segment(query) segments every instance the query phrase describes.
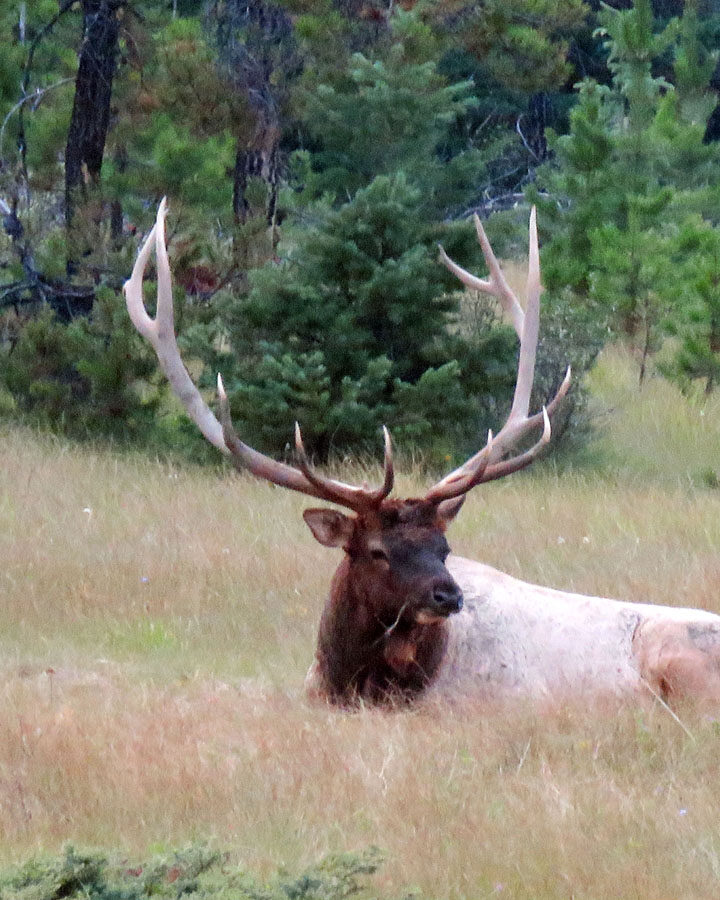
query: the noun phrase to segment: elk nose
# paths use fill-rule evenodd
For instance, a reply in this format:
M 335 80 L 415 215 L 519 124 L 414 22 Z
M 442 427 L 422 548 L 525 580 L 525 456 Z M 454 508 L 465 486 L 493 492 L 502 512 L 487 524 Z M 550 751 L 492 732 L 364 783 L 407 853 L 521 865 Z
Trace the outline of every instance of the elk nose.
M 463 596 L 462 592 L 456 584 L 447 584 L 445 585 L 436 585 L 433 590 L 433 599 L 438 608 L 445 614 L 448 615 L 459 612 L 463 606 Z

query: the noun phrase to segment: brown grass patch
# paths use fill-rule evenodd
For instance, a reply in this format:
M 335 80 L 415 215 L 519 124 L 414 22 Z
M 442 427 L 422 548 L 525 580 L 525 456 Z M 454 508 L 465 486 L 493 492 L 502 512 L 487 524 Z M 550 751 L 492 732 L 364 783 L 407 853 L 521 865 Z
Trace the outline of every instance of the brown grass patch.
M 0 733 L 1 843 L 7 856 L 35 847 L 56 848 L 67 840 L 139 853 L 159 838 L 170 846 L 201 835 L 230 850 L 242 863 L 264 874 L 279 866 L 302 867 L 329 851 L 380 843 L 390 856 L 380 878 L 390 890 L 413 884 L 429 896 L 474 897 L 499 892 L 513 897 L 620 896 L 654 897 L 711 896 L 717 869 L 717 728 L 709 721 L 694 722 L 694 742 L 660 709 L 486 709 L 429 709 L 398 714 L 366 710 L 353 714 L 307 706 L 296 696 L 252 685 L 195 679 L 163 686 L 135 682 L 110 666 L 102 676 L 72 671 L 47 672 L 5 672 L 2 696 L 6 712 Z
M 391 892 L 415 885 L 428 897 L 713 897 L 720 874 L 718 727 L 713 718 L 691 710 L 680 711 L 693 739 L 661 707 L 523 709 L 427 709 L 393 714 L 367 710 L 351 714 L 306 705 L 302 697 L 303 676 L 312 657 L 316 624 L 337 556 L 314 543 L 301 520 L 304 499 L 247 479 L 78 448 L 21 430 L 0 433 L 0 649 L 0 857 L 18 859 L 36 848 L 57 849 L 66 841 L 143 853 L 154 844 L 174 845 L 207 837 L 262 874 L 283 864 L 295 869 L 329 852 L 380 844 L 390 855 L 379 882 Z M 720 612 L 720 495 L 685 477 L 677 455 L 672 460 L 676 477 L 557 475 L 548 470 L 475 491 L 450 535 L 454 549 L 527 579 L 562 588 L 635 600 L 701 606 Z M 399 493 L 417 493 L 426 481 L 412 472 L 399 486 Z

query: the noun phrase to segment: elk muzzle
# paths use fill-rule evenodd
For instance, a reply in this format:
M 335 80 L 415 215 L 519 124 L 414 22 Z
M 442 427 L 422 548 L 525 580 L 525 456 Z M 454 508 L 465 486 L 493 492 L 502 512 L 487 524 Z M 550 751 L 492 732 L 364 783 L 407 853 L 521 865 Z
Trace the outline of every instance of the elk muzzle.
M 459 587 L 453 582 L 448 585 L 439 585 L 434 588 L 433 593 L 433 603 L 442 614 L 449 615 L 459 612 L 463 606 L 463 594 Z
M 416 614 L 416 621 L 420 624 L 428 624 L 439 621 L 459 612 L 463 607 L 463 595 L 461 589 L 451 578 L 447 577 L 436 581 L 432 584 L 428 600 L 418 610 Z

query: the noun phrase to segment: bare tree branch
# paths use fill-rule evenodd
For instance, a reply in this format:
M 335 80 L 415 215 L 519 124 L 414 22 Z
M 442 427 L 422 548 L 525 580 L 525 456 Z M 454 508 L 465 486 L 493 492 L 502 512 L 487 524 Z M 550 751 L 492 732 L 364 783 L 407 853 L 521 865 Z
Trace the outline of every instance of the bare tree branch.
M 4 156 L 4 141 L 5 131 L 8 124 L 13 115 L 20 110 L 23 105 L 31 101 L 33 111 L 37 108 L 43 97 L 49 92 L 59 87 L 73 82 L 74 78 L 67 77 L 44 88 L 37 88 L 30 94 L 24 95 L 10 110 L 5 117 L 0 128 L 0 165 Z
M 41 41 L 54 27 L 62 16 L 72 8 L 77 0 L 62 0 L 58 11 L 37 34 L 32 41 L 25 64 L 21 84 L 21 97 L 27 97 L 35 51 Z M 27 149 L 26 142 L 24 114 L 25 105 L 24 103 L 19 107 L 18 116 L 18 146 L 20 154 L 22 175 L 27 191 L 29 191 L 29 184 L 26 154 Z

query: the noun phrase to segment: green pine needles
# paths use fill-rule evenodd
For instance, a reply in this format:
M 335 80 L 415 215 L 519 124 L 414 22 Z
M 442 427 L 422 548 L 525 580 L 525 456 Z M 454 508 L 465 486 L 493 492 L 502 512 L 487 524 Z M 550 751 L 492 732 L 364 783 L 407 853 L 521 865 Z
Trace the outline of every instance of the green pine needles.
M 359 853 L 346 853 L 329 857 L 298 875 L 280 873 L 265 882 L 229 862 L 223 854 L 200 846 L 156 856 L 140 863 L 109 859 L 98 853 L 78 851 L 69 846 L 58 857 L 37 857 L 15 868 L 0 873 L 0 893 L 8 900 L 59 900 L 63 898 L 82 900 L 147 900 L 151 898 L 173 900 L 182 897 L 192 900 L 211 900 L 231 897 L 235 900 L 343 900 L 350 897 L 368 897 L 368 877 L 376 872 L 382 861 L 382 855 L 375 847 Z

